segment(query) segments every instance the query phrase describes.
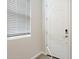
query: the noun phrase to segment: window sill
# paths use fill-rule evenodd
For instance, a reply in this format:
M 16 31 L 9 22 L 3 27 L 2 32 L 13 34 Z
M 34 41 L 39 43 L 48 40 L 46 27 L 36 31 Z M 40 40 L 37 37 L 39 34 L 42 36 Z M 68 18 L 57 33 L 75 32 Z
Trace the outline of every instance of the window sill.
M 22 35 L 20 36 L 8 37 L 7 40 L 13 40 L 25 38 L 31 37 L 31 35 Z

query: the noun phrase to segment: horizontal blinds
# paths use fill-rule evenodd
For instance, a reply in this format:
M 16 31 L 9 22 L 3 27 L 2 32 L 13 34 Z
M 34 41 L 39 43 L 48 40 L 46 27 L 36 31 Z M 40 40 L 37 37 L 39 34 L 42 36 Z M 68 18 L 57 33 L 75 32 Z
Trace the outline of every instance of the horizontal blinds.
M 8 37 L 12 36 L 23 35 L 31 33 L 30 32 L 30 11 L 27 11 L 31 9 L 29 8 L 30 6 L 30 0 L 8 0 L 7 10 L 8 8 L 7 15 L 7 33 Z

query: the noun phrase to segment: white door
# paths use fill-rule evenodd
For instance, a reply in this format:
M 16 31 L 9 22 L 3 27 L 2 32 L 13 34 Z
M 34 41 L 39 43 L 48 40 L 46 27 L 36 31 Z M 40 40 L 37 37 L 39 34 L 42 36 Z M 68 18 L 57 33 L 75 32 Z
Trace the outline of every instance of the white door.
M 46 36 L 45 34 L 46 38 L 45 37 L 46 42 L 45 40 L 46 46 L 50 52 L 51 55 L 57 57 L 61 59 L 70 59 L 70 38 L 71 40 L 70 35 L 70 0 L 45 0 L 45 28 Z

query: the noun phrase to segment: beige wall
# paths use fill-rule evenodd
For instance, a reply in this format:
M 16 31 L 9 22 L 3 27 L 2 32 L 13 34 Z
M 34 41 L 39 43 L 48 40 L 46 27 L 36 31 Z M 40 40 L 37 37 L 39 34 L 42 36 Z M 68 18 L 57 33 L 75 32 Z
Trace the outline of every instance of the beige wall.
M 8 55 L 8 59 L 29 59 L 41 51 L 42 51 L 42 28 L 41 30 L 42 26 L 41 27 L 42 19 L 42 15 L 41 10 L 42 12 L 41 5 L 41 0 L 31 0 L 31 24 L 32 32 L 32 36 L 30 37 L 18 39 L 12 40 L 8 40 L 7 46 L 8 52 L 7 50 Z

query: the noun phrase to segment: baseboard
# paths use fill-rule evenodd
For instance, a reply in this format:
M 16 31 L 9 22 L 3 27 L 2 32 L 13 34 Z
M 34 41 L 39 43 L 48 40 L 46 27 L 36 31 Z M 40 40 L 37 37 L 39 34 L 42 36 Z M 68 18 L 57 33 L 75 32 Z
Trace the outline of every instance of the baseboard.
M 37 53 L 36 55 L 31 58 L 31 59 L 35 59 L 42 54 L 46 55 L 46 53 L 45 53 L 41 51 L 42 52 Z
M 46 47 L 47 51 L 47 54 L 52 55 L 50 50 L 49 47 Z

